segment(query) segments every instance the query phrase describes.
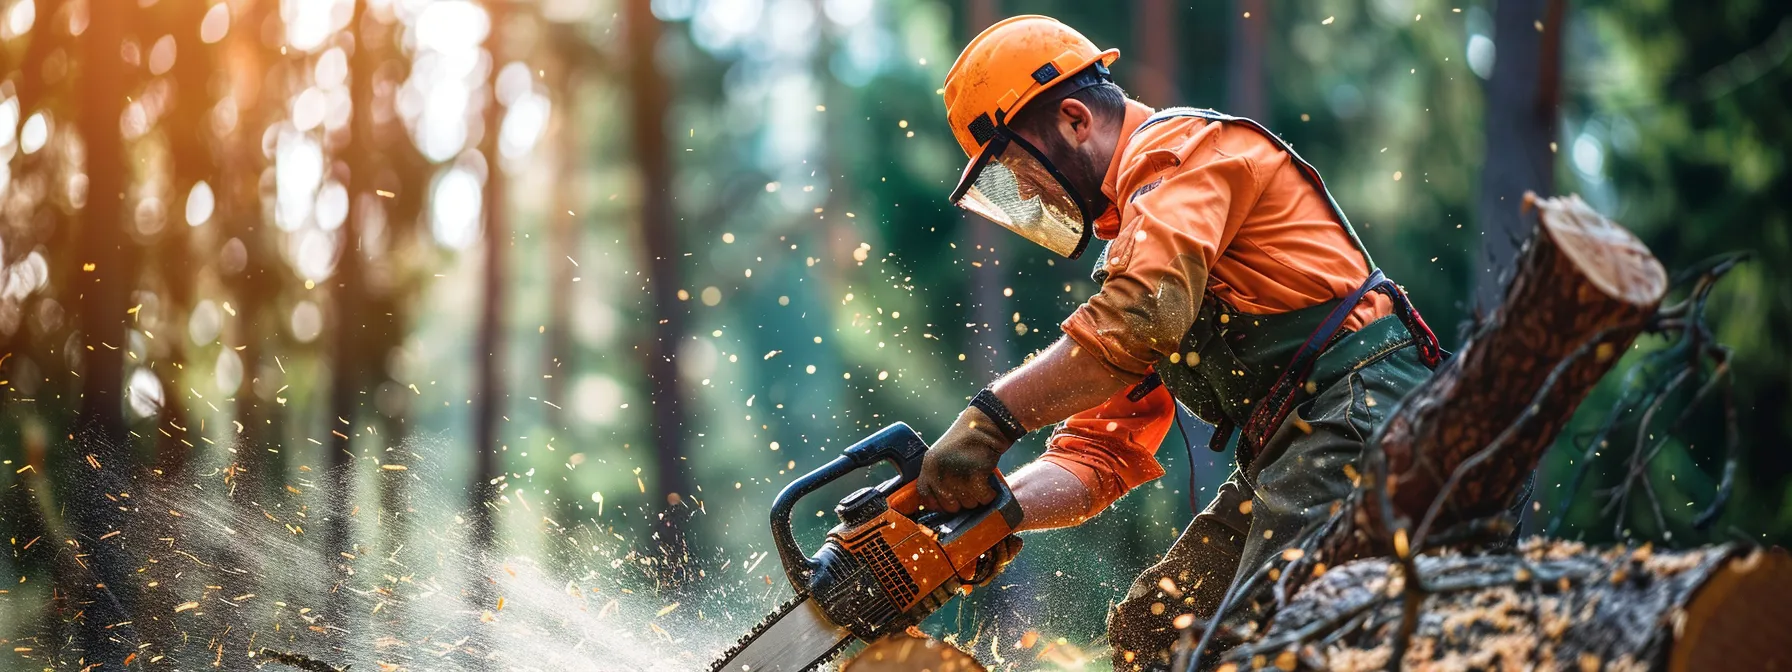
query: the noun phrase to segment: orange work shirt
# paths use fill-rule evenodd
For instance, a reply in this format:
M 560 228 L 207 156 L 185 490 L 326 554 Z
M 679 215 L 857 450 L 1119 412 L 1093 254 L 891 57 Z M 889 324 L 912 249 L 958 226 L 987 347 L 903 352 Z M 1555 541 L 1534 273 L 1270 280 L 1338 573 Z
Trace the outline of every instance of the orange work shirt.
M 1191 117 L 1171 118 L 1136 132 L 1154 110 L 1136 101 L 1128 101 L 1123 129 L 1101 189 L 1113 204 L 1096 223 L 1095 236 L 1110 241 L 1104 285 L 1061 325 L 1068 338 L 1111 368 L 1134 376 L 1148 374 L 1157 361 L 1175 351 L 1193 323 L 1206 291 L 1247 314 L 1278 314 L 1350 296 L 1371 273 L 1322 192 L 1305 177 L 1287 152 L 1252 128 Z M 1100 512 L 1128 491 L 1165 473 L 1154 456 L 1175 418 L 1174 400 L 1161 386 L 1137 402 L 1127 399 L 1125 389 L 1097 407 L 1074 415 L 1054 430 L 1043 458 L 1077 475 L 1091 494 L 1090 516 Z M 1344 328 L 1354 330 L 1393 311 L 1390 298 L 1371 292 L 1345 321 Z

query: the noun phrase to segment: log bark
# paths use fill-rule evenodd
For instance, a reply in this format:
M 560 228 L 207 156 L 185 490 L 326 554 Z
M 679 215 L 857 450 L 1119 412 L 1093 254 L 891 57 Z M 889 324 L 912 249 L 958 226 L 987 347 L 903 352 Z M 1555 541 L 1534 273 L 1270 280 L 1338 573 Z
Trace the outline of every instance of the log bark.
M 1380 449 L 1368 451 L 1366 474 L 1388 475 L 1385 499 L 1375 477 L 1367 485 L 1356 523 L 1386 545 L 1372 549 L 1383 555 L 1401 545 L 1396 530 L 1383 529 L 1390 520 L 1397 529 L 1416 524 L 1415 537 L 1450 524 L 1495 514 L 1509 505 L 1581 401 L 1616 362 L 1653 315 L 1667 287 L 1666 271 L 1634 235 L 1591 210 L 1576 196 L 1543 200 L 1527 193 L 1524 212 L 1535 215 L 1536 233 L 1525 250 L 1502 305 L 1458 354 L 1439 367 L 1434 376 L 1405 399 L 1373 440 Z M 1381 511 L 1383 500 L 1392 504 L 1392 511 Z
M 1617 670 L 1783 669 L 1792 663 L 1792 605 L 1779 598 L 1792 590 L 1792 558 L 1784 552 L 1724 546 L 1677 552 L 1655 551 L 1648 547 L 1595 550 L 1570 541 L 1532 541 L 1515 554 L 1424 556 L 1416 562 L 1431 589 L 1401 664 L 1404 669 L 1550 669 Z M 1259 639 L 1226 655 L 1234 667 L 1274 665 L 1282 669 L 1387 670 L 1402 612 L 1402 564 L 1390 558 L 1358 561 L 1324 574 L 1289 602 Z

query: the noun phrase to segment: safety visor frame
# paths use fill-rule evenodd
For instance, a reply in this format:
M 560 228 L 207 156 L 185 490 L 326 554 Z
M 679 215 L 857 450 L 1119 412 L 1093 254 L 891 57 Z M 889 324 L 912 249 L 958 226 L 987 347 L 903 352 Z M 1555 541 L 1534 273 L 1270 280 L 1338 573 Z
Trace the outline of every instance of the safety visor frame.
M 997 122 L 996 132 L 975 159 L 967 165 L 949 199 L 952 204 L 965 209 L 964 199 L 976 183 L 987 165 L 1004 154 L 1011 144 L 1019 147 L 1030 155 L 1055 181 L 1077 208 L 1082 226 L 1079 240 L 1072 251 L 1067 254 L 1060 253 L 1068 259 L 1076 259 L 1084 252 L 1093 236 L 1094 225 L 1088 204 L 1072 184 L 1043 153 L 1031 143 L 1009 129 L 1005 123 Z M 1024 232 L 998 222 L 1006 228 L 1031 240 Z

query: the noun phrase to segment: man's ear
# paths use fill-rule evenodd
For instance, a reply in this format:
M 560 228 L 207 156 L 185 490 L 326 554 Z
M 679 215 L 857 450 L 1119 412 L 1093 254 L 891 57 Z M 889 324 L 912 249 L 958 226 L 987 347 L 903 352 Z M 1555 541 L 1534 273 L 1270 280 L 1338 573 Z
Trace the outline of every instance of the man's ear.
M 1073 146 L 1080 146 L 1088 142 L 1093 137 L 1095 129 L 1095 115 L 1085 104 L 1073 98 L 1066 98 L 1059 103 L 1059 129 L 1067 143 Z

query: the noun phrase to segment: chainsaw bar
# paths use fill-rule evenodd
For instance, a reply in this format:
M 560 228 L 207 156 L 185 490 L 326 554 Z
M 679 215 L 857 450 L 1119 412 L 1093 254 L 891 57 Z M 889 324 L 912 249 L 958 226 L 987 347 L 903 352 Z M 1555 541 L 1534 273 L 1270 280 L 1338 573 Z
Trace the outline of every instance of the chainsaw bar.
M 853 640 L 851 633 L 844 628 L 828 622 L 810 596 L 800 593 L 775 610 L 725 652 L 708 668 L 710 672 L 808 672 L 819 669 L 846 648 Z M 761 640 L 775 629 L 779 631 L 772 636 L 777 640 Z M 762 651 L 756 647 L 774 647 L 770 650 Z

